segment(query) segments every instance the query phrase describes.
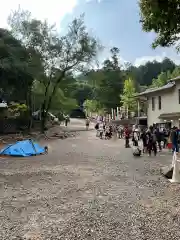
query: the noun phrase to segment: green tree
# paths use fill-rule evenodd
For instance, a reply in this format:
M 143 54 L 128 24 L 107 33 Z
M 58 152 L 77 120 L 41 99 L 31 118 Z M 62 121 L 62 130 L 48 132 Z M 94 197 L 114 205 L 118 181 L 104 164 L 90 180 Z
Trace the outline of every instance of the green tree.
M 60 88 L 58 88 L 55 95 L 54 96 L 51 105 L 51 112 L 55 114 L 61 112 L 65 114 L 68 114 L 72 109 L 76 108 L 78 104 L 76 100 L 76 99 L 70 97 L 66 95 L 65 91 L 64 91 Z M 34 81 L 32 92 L 33 92 L 34 104 L 33 108 L 35 112 L 36 111 L 40 109 L 44 100 L 44 94 L 45 88 L 44 84 L 38 81 Z
M 90 85 L 84 83 L 80 83 L 76 82 L 76 85 L 75 83 L 74 88 L 71 93 L 71 97 L 72 97 L 77 100 L 78 105 L 81 106 L 82 106 L 84 102 L 88 99 L 90 100 L 93 99 L 93 90 Z
M 94 100 L 89 100 L 87 99 L 84 103 L 84 107 L 87 115 L 90 115 L 90 113 L 95 113 L 102 114 L 104 111 L 103 107 L 101 105 L 98 101 Z
M 166 85 L 168 81 L 171 77 L 171 74 L 168 70 L 168 72 L 163 72 L 159 74 L 157 79 L 153 79 L 151 87 L 161 87 L 165 85 L 165 83 Z
M 9 100 L 26 101 L 27 104 L 28 100 L 28 91 L 31 86 L 32 86 L 33 80 L 33 75 L 30 68 L 28 64 L 27 64 L 29 60 L 28 51 L 22 46 L 20 41 L 15 39 L 9 31 L 5 29 L 0 29 L 0 52 L 1 56 L 0 65 L 0 75 L 1 79 L 0 84 L 1 92 L 3 92 Z
M 102 68 L 95 71 L 91 71 L 88 75 L 88 80 L 90 83 L 93 89 L 93 93 L 94 99 L 98 101 L 105 108 L 107 112 L 111 113 L 111 108 L 115 108 L 120 105 L 119 104 L 120 100 L 119 96 L 121 92 L 122 93 L 124 77 L 124 73 L 122 69 L 121 70 L 121 65 L 119 61 L 119 49 L 117 48 L 113 48 L 109 51 L 111 52 L 111 57 L 107 59 L 103 62 L 103 64 Z
M 140 0 L 139 2 L 141 14 L 141 20 L 143 28 L 144 31 L 149 32 L 154 31 L 158 35 L 153 43 L 153 47 L 161 46 L 163 47 L 167 47 L 172 45 L 176 43 L 180 38 L 180 17 L 179 19 L 180 12 L 179 8 L 180 4 L 180 0 L 168 0 L 164 1 L 156 0 Z M 179 49 L 180 45 L 178 44 L 177 48 Z
M 176 67 L 172 73 L 170 71 L 164 72 L 162 72 L 159 74 L 157 79 L 153 79 L 151 87 L 159 87 L 163 86 L 168 83 L 169 80 L 180 76 L 180 67 Z
M 38 74 L 38 79 L 45 86 L 44 91 L 44 100 L 41 107 L 42 115 L 42 131 L 44 131 L 48 112 L 51 107 L 53 99 L 57 92 L 60 87 L 60 85 L 67 75 L 77 72 L 81 71 L 91 63 L 95 58 L 99 49 L 99 45 L 97 41 L 94 37 L 90 36 L 84 24 L 83 16 L 78 19 L 74 19 L 72 23 L 68 27 L 67 33 L 63 36 L 59 36 L 54 26 L 49 26 L 47 22 L 42 22 L 38 20 L 31 18 L 31 13 L 19 10 L 14 12 L 9 19 L 12 29 L 16 36 L 21 39 L 22 43 L 27 47 L 30 47 L 33 51 L 38 53 L 41 59 L 42 64 L 43 68 L 43 73 L 40 65 L 39 68 Z
M 180 76 L 180 67 L 179 66 L 175 68 L 170 77 L 172 79 Z
M 150 86 L 152 83 L 152 79 L 157 79 L 158 75 L 162 72 L 166 72 L 168 71 L 172 72 L 175 68 L 176 66 L 174 62 L 168 58 L 164 58 L 162 62 L 152 61 L 154 62 L 147 62 L 146 64 L 142 65 L 138 66 L 140 67 L 130 66 L 127 70 L 126 68 L 127 77 L 134 79 L 134 84 L 138 92 L 140 90 L 140 86 Z
M 123 94 L 120 95 L 121 99 L 121 103 L 124 107 L 125 108 L 129 110 L 127 111 L 135 111 L 137 106 L 135 97 L 136 93 L 136 92 L 133 81 L 132 79 L 128 79 L 124 81 L 124 83 Z

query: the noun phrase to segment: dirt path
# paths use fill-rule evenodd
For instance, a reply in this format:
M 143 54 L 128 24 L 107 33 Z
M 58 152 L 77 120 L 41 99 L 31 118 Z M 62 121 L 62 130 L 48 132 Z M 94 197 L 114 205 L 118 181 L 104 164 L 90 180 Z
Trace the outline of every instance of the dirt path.
M 115 142 L 96 139 L 94 131 L 82 132 L 77 137 L 64 140 L 57 140 L 51 143 L 49 155 L 32 158 L 20 159 L 0 159 L 0 172 L 0 240 L 20 239 L 53 240 L 60 239 L 65 240 L 76 239 L 80 240 L 93 239 L 111 240 L 115 239 L 124 240 L 138 239 L 139 240 L 152 240 L 180 239 L 179 223 L 179 199 L 180 187 L 176 185 L 172 186 L 164 179 L 159 175 L 159 167 L 162 163 L 162 158 L 150 159 L 147 157 L 133 159 L 131 150 L 125 149 L 121 140 Z

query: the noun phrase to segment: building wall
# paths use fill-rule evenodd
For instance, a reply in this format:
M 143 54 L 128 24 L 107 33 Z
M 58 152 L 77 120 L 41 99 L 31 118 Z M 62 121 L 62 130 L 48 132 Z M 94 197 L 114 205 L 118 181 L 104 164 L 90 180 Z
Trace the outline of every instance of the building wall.
M 161 119 L 159 119 L 160 114 L 164 114 L 176 112 L 180 112 L 179 96 L 180 82 L 177 82 L 176 86 L 174 88 L 166 90 L 166 92 L 164 91 L 157 93 L 151 94 L 148 98 L 148 109 L 147 113 L 148 119 L 148 126 L 152 125 L 154 123 L 162 123 L 165 121 Z M 179 120 L 177 119 L 170 119 L 173 120 L 172 125 L 175 126 L 179 127 Z M 155 108 L 153 112 L 152 108 L 152 97 L 154 97 L 155 101 Z M 161 96 L 161 110 L 159 110 L 158 97 Z

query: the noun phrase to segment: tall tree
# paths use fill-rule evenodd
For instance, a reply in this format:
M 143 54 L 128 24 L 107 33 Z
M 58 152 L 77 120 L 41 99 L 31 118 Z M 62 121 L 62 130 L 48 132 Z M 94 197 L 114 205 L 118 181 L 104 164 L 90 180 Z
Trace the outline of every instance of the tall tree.
M 71 96 L 77 100 L 79 106 L 82 106 L 83 104 L 87 99 L 92 100 L 93 98 L 93 90 L 90 85 L 81 83 L 82 84 L 78 83 L 77 83 L 74 85 L 74 89 L 72 89 Z
M 0 52 L 1 56 L 0 65 L 0 75 L 1 79 L 0 83 L 0 87 L 8 100 L 15 100 L 24 101 L 28 102 L 28 91 L 31 86 L 32 86 L 33 80 L 34 77 L 30 67 L 28 64 L 29 59 L 29 55 L 27 49 L 22 46 L 21 42 L 13 37 L 11 33 L 8 30 L 4 29 L 0 29 Z
M 119 49 L 114 47 L 110 50 L 111 54 L 111 57 L 105 60 L 103 64 L 102 68 L 95 72 L 97 73 L 96 78 L 96 100 L 100 102 L 106 109 L 109 113 L 111 110 L 111 108 L 115 108 L 119 106 L 120 98 L 119 96 L 123 89 L 124 76 L 124 72 L 123 71 L 120 63 L 118 53 L 119 55 Z
M 48 112 L 51 106 L 52 102 L 57 90 L 64 79 L 71 73 L 82 71 L 86 67 L 93 61 L 96 56 L 99 49 L 99 45 L 97 41 L 94 37 L 90 36 L 84 24 L 83 15 L 78 19 L 74 19 L 72 23 L 69 25 L 67 33 L 63 36 L 59 36 L 54 26 L 49 26 L 47 22 L 42 22 L 38 20 L 31 18 L 31 13 L 19 10 L 13 13 L 9 19 L 10 25 L 11 23 L 12 30 L 18 38 L 21 38 L 22 43 L 24 43 L 26 47 L 32 48 L 34 52 L 37 52 L 40 56 L 43 68 L 43 75 L 39 67 L 39 80 L 43 83 L 45 87 L 44 94 L 44 100 L 42 104 L 42 131 L 44 131 L 46 121 Z
M 87 115 L 90 115 L 92 113 L 96 113 L 100 114 L 104 112 L 104 109 L 98 101 L 94 100 L 89 100 L 87 99 L 84 103 L 84 107 Z
M 144 31 L 149 32 L 153 31 L 157 33 L 157 37 L 153 43 L 154 48 L 158 46 L 167 47 L 172 45 L 176 43 L 180 38 L 180 0 L 168 0 L 164 1 L 156 0 L 140 0 L 139 2 L 141 14 L 141 20 L 143 28 Z M 180 45 L 178 44 L 177 48 L 179 49 Z
M 133 81 L 132 79 L 128 79 L 124 81 L 123 95 L 122 93 L 120 96 L 121 98 L 121 102 L 124 107 L 125 108 L 129 110 L 127 111 L 135 111 L 137 107 L 136 100 L 135 98 L 136 92 Z
M 156 79 L 161 72 L 165 72 L 169 71 L 172 72 L 175 68 L 176 67 L 175 63 L 171 60 L 167 58 L 166 58 L 161 62 L 154 61 L 152 62 L 148 62 L 145 64 L 138 67 L 132 66 L 126 70 L 127 74 L 130 78 L 133 78 L 135 83 L 135 88 L 136 86 L 138 91 L 139 89 L 138 85 L 148 86 L 152 84 L 152 79 Z

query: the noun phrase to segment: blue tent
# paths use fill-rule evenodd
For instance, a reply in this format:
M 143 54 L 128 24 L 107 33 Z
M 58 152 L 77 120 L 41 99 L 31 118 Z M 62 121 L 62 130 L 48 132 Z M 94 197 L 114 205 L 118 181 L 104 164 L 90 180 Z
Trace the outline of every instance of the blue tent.
M 10 144 L 0 151 L 0 155 L 18 156 L 24 157 L 36 155 L 42 154 L 46 152 L 46 147 L 42 147 L 37 143 L 33 142 L 30 138 L 30 140 L 19 141 L 14 144 Z

